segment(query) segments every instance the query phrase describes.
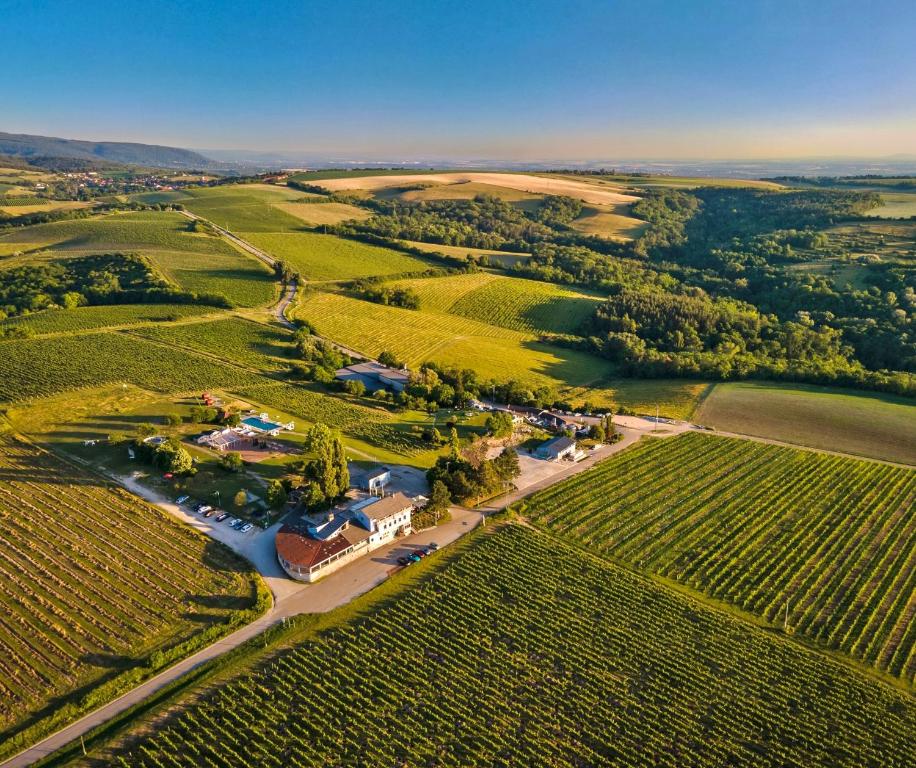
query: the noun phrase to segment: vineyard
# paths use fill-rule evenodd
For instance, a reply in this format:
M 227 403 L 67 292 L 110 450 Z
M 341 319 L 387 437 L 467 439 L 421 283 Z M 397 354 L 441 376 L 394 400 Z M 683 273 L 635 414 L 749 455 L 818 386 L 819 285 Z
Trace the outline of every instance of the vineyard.
M 280 328 L 235 317 L 213 321 L 145 328 L 134 331 L 137 335 L 175 346 L 185 347 L 253 368 L 264 369 L 288 368 L 290 363 L 289 354 L 293 351 L 291 333 Z
M 182 205 L 194 213 L 234 232 L 282 232 L 297 231 L 303 228 L 302 221 L 275 206 L 304 196 L 302 192 L 286 187 L 247 184 L 243 186 L 232 186 L 186 189 Z
M 906 695 L 868 682 L 842 666 L 671 592 L 642 578 L 519 525 L 479 533 L 441 566 L 432 563 L 404 589 L 338 621 L 258 663 L 154 723 L 139 726 L 119 753 L 106 755 L 105 764 L 155 768 L 178 766 L 507 766 L 869 766 L 891 768 L 911 765 L 916 707 Z
M 204 538 L 122 490 L 110 490 L 84 470 L 65 463 L 30 444 L 8 437 L 0 439 L 0 564 L 0 635 L 4 639 L 0 663 L 0 741 L 8 749 L 14 745 L 9 740 L 18 727 L 45 716 L 63 717 L 62 697 L 152 663 L 150 655 L 199 636 L 203 628 L 226 625 L 254 606 L 254 576 L 229 550 Z
M 277 258 L 288 262 L 292 268 L 311 281 L 333 281 L 381 275 L 395 275 L 403 273 L 423 271 L 430 267 L 429 263 L 418 258 L 390 249 L 328 235 L 308 232 L 267 232 L 255 231 L 242 234 L 243 238 Z M 297 224 L 301 230 L 302 222 L 297 220 Z
M 915 470 L 752 442 L 690 433 L 676 438 L 649 441 L 530 498 L 524 514 L 540 526 L 583 543 L 600 552 L 660 574 L 782 626 L 785 620 L 793 632 L 838 650 L 912 685 L 916 676 L 916 521 L 913 511 L 916 486 Z
M 176 320 L 213 311 L 212 307 L 199 305 L 177 304 L 142 304 L 138 305 L 114 305 L 81 307 L 69 310 L 48 310 L 10 319 L 0 322 L 0 336 L 4 329 L 20 327 L 34 335 L 75 332 L 110 327 Z
M 197 392 L 212 388 L 223 388 L 255 383 L 261 379 L 256 375 L 188 352 L 117 332 L 110 332 L 0 342 L 0 401 L 16 401 L 49 395 L 75 388 L 127 381 L 148 390 L 169 393 Z

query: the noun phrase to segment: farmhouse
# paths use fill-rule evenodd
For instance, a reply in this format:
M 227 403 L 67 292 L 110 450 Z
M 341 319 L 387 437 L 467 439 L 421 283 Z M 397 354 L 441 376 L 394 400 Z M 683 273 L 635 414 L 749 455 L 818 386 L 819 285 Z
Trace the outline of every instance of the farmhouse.
M 330 573 L 396 538 L 410 533 L 413 502 L 400 492 L 383 498 L 365 497 L 353 503 L 341 505 L 327 512 L 303 516 L 299 521 L 284 524 L 276 535 L 276 547 L 278 562 L 287 574 L 297 580 L 311 582 Z
M 361 381 L 369 392 L 382 388 L 390 389 L 396 392 L 400 392 L 404 390 L 409 382 L 409 375 L 407 371 L 394 369 L 373 361 L 368 361 L 351 365 L 337 370 L 335 374 L 336 379 L 342 381 Z
M 577 453 L 576 442 L 574 439 L 564 436 L 558 436 L 547 441 L 542 444 L 536 449 L 535 454 L 539 458 L 551 461 L 559 461 L 564 460 L 571 461 L 575 459 Z

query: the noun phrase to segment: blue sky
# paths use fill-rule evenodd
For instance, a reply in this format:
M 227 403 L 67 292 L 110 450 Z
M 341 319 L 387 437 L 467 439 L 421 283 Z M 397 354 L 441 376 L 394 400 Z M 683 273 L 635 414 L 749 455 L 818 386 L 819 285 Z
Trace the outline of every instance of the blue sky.
M 916 154 L 916 1 L 888 0 L 866 3 L 843 0 L 661 0 L 528 2 L 441 0 L 213 2 L 0 0 L 0 45 L 6 64 L 0 83 L 0 130 L 81 138 L 144 141 L 193 147 L 312 151 L 370 158 L 631 159 L 728 158 Z

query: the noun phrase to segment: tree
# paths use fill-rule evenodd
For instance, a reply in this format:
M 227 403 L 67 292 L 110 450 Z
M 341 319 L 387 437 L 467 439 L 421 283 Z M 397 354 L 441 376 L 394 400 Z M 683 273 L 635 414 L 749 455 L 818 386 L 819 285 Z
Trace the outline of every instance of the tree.
M 165 418 L 167 425 L 172 426 L 179 426 L 182 422 L 182 418 L 180 414 L 174 413 L 168 413 Z
M 275 509 L 280 509 L 287 503 L 287 492 L 282 482 L 276 479 L 270 481 L 268 485 L 266 496 L 267 501 L 270 506 Z
M 315 456 L 306 464 L 303 474 L 317 485 L 318 493 L 314 493 L 315 498 L 321 497 L 317 504 L 334 499 L 345 493 L 349 486 L 349 475 L 344 448 L 338 434 L 331 431 L 325 424 L 314 424 L 307 434 L 304 449 Z
M 451 495 L 446 485 L 440 480 L 436 480 L 432 486 L 428 504 L 425 509 L 434 514 L 436 520 L 447 511 L 452 500 Z
M 605 440 L 608 442 L 613 442 L 613 438 L 617 435 L 617 431 L 613 421 L 613 416 L 609 412 L 605 417 L 603 425 L 605 436 Z
M 491 434 L 494 438 L 503 438 L 511 435 L 513 430 L 513 419 L 510 413 L 503 411 L 496 411 L 488 416 L 485 423 L 485 427 Z
M 402 364 L 391 351 L 385 350 L 380 353 L 378 357 L 378 362 L 386 366 L 393 368 L 401 368 Z
M 589 437 L 592 439 L 602 443 L 605 441 L 606 435 L 603 425 L 600 423 L 598 424 L 593 424 L 589 430 Z
M 365 394 L 366 390 L 365 384 L 359 380 L 354 379 L 352 380 L 347 380 L 344 384 L 344 389 L 347 393 L 356 397 L 361 397 Z
M 434 446 L 438 446 L 442 444 L 443 439 L 441 434 L 437 428 L 433 427 L 426 427 L 421 434 L 424 441 Z
M 137 425 L 136 430 L 137 435 L 141 438 L 149 437 L 155 434 L 157 430 L 156 430 L 155 426 L 149 423 L 142 423 Z
M 237 473 L 243 468 L 243 462 L 241 454 L 235 451 L 224 453 L 220 458 L 220 464 L 221 468 L 229 472 Z
M 452 427 L 450 431 L 449 444 L 450 450 L 449 457 L 452 461 L 456 461 L 460 459 L 460 442 L 456 428 Z
M 233 497 L 233 503 L 236 509 L 240 509 L 244 508 L 247 503 L 247 493 L 244 489 L 240 489 Z
M 154 463 L 163 470 L 175 474 L 187 474 L 193 470 L 193 460 L 188 451 L 175 440 L 171 439 L 158 445 L 153 456 Z

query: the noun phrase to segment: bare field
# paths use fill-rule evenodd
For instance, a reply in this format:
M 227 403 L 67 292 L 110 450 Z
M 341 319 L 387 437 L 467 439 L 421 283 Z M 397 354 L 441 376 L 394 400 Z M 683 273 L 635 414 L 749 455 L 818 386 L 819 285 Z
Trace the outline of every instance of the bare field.
M 551 177 L 547 178 L 522 174 L 478 172 L 458 172 L 425 175 L 419 178 L 415 175 L 365 176 L 350 178 L 329 179 L 318 182 L 323 187 L 331 191 L 358 189 L 375 190 L 393 186 L 415 184 L 419 182 L 437 184 L 454 184 L 471 182 L 512 189 L 535 194 L 566 195 L 594 204 L 618 204 L 635 202 L 637 197 L 611 189 L 605 189 L 589 183 L 565 177 Z
M 584 234 L 594 235 L 620 241 L 628 241 L 638 238 L 646 228 L 646 222 L 626 215 L 630 206 L 620 205 L 615 206 L 601 205 L 585 207 L 581 216 L 572 222 L 572 228 Z

